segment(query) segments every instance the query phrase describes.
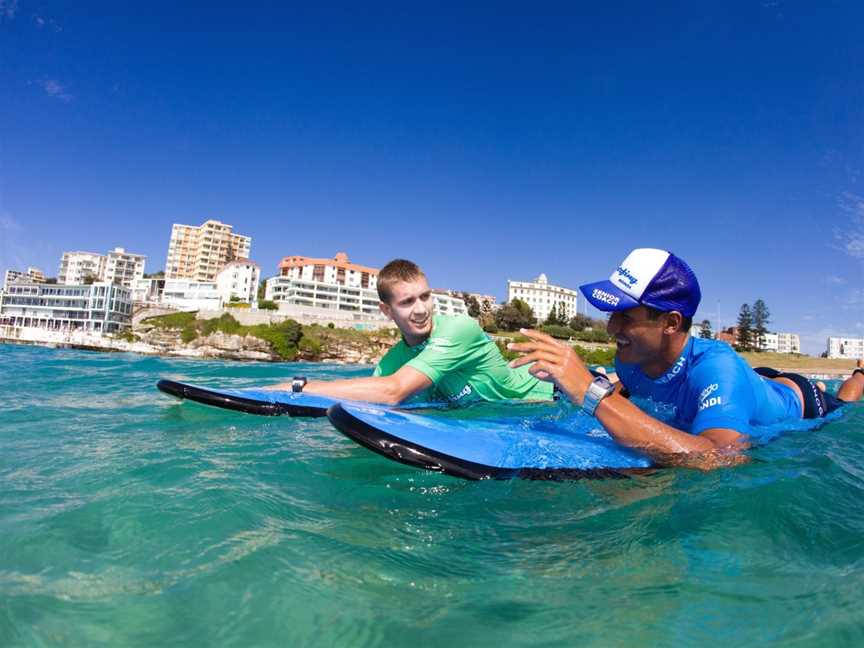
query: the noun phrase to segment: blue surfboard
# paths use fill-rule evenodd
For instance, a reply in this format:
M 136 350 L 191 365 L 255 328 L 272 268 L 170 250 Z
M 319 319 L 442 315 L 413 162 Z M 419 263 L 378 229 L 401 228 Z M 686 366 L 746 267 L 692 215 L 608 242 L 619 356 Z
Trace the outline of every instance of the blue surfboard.
M 542 416 L 543 412 L 536 408 L 532 415 L 499 412 L 498 417 L 472 416 L 469 409 L 458 413 L 418 413 L 379 406 L 338 403 L 329 408 L 328 417 L 332 424 L 345 435 L 364 447 L 401 463 L 468 479 L 508 479 L 517 478 L 557 480 L 566 479 L 622 477 L 651 469 L 652 463 L 646 456 L 618 444 L 589 417 L 568 417 L 566 422 L 555 416 Z
M 308 394 L 257 389 L 215 389 L 164 379 L 157 382 L 157 388 L 164 393 L 180 398 L 208 405 L 252 414 L 269 416 L 284 415 L 306 417 L 322 417 L 326 415 L 327 408 L 336 403 L 335 399 Z

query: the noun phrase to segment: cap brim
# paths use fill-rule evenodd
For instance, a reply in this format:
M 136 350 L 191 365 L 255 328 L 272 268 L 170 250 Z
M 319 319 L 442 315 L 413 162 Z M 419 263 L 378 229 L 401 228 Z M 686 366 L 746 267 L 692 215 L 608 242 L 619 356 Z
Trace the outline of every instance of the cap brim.
M 639 306 L 639 302 L 619 289 L 609 279 L 580 286 L 580 290 L 588 301 L 597 309 L 608 312 L 625 310 Z

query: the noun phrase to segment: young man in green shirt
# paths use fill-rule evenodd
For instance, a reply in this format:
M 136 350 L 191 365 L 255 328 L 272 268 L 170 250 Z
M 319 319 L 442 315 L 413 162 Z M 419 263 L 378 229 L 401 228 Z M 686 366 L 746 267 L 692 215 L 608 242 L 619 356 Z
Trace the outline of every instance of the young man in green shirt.
M 432 292 L 425 276 L 417 265 L 409 261 L 397 259 L 388 263 L 379 273 L 377 286 L 381 311 L 396 324 L 403 338 L 382 358 L 371 377 L 331 381 L 309 381 L 302 385 L 302 392 L 335 398 L 397 405 L 415 396 L 418 401 L 445 400 L 461 405 L 477 402 L 514 399 L 552 400 L 553 386 L 532 376 L 525 368 L 511 369 L 495 344 L 482 330 L 476 321 L 466 315 L 449 316 L 434 314 Z M 270 388 L 291 388 L 293 383 L 284 383 Z

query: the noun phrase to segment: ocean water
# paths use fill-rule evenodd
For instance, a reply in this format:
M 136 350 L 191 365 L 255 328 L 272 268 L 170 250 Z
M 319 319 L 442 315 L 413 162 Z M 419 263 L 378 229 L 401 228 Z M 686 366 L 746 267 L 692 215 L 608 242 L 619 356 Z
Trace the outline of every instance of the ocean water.
M 237 387 L 265 384 L 300 373 L 322 378 L 365 375 L 369 367 L 222 363 L 0 345 L 0 646 L 416 646 L 429 644 L 483 646 L 698 646 L 707 645 L 860 646 L 864 634 L 864 405 L 850 407 L 843 417 L 814 432 L 790 432 L 753 451 L 749 465 L 706 473 L 671 468 L 626 480 L 560 482 L 469 482 L 396 464 L 351 443 L 324 420 L 256 417 L 173 400 L 154 389 L 158 377 Z

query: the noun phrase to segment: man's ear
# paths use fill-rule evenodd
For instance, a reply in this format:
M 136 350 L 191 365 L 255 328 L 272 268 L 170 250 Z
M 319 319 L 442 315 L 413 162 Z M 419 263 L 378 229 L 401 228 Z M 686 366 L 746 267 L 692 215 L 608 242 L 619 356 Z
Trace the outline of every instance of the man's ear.
M 672 311 L 665 314 L 666 322 L 663 330 L 664 334 L 668 334 L 670 335 L 680 331 L 683 324 L 683 315 L 677 311 Z
M 379 309 L 388 319 L 392 320 L 392 312 L 390 306 L 384 302 L 379 302 Z

